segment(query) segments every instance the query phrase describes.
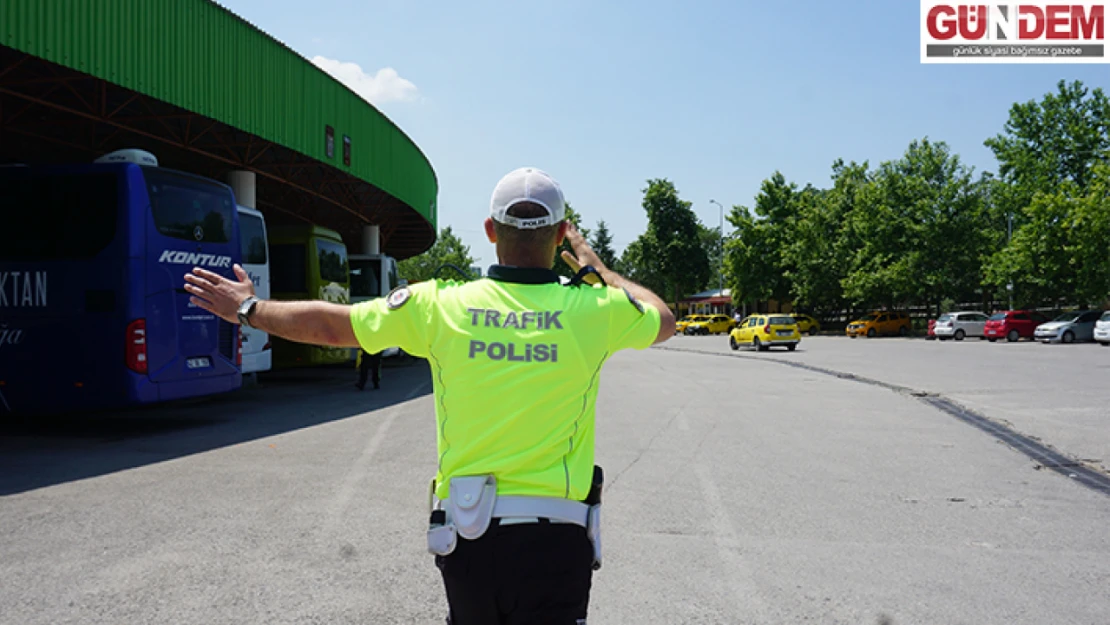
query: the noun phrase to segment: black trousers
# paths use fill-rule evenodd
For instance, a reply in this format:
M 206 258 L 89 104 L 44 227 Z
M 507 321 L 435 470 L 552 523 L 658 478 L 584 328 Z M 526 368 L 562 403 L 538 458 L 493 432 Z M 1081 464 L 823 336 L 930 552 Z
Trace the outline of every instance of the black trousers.
M 372 382 L 375 388 L 379 388 L 380 382 L 381 352 L 373 354 L 369 354 L 363 350 L 359 368 L 359 381 L 357 385 L 360 389 L 366 386 L 368 374 L 372 373 Z
M 495 518 L 486 533 L 475 541 L 459 538 L 455 550 L 447 556 L 435 556 L 436 565 L 442 574 L 449 606 L 448 625 L 583 625 L 586 621 L 592 578 L 593 549 L 584 528 L 578 525 L 548 522 L 502 525 Z

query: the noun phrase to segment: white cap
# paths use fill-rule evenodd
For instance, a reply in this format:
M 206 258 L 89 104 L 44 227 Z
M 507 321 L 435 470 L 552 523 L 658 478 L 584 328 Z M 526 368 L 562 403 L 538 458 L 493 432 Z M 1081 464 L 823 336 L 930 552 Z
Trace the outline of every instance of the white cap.
M 491 218 L 496 221 L 520 229 L 535 229 L 559 223 L 565 218 L 565 203 L 563 194 L 557 182 L 545 172 L 536 168 L 524 167 L 513 171 L 503 177 L 494 189 L 491 200 Z M 517 218 L 508 214 L 509 209 L 514 205 L 527 202 L 547 208 L 548 216 Z

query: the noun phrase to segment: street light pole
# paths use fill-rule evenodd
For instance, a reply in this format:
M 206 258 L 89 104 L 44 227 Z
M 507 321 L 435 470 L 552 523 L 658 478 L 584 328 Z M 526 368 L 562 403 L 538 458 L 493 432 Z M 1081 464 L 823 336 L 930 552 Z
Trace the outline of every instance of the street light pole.
M 719 276 L 719 296 L 723 294 L 723 213 L 724 207 L 718 201 L 710 199 L 710 204 L 717 204 L 720 209 L 720 224 L 719 228 L 718 255 L 717 269 Z

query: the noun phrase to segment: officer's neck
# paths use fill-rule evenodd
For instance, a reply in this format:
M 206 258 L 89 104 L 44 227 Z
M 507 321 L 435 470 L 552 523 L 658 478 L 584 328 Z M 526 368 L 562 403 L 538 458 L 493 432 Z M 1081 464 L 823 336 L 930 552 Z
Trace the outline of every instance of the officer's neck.
M 503 253 L 499 250 L 498 255 L 498 260 L 499 264 L 506 266 L 523 268 L 552 269 L 554 262 L 554 254 L 549 254 L 545 256 L 541 254 L 519 254 Z

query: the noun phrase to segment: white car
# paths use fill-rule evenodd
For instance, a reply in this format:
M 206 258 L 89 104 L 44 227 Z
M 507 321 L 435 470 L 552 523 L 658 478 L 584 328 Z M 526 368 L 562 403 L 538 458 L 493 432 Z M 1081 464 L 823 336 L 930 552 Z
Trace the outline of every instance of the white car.
M 1096 310 L 1087 310 L 1063 313 L 1052 321 L 1039 325 L 1034 332 L 1034 339 L 1046 343 L 1072 343 L 1076 341 L 1082 342 L 1095 340 L 1093 335 L 1096 323 L 1104 313 Z
M 1110 346 L 1110 310 L 1106 310 L 1102 315 L 1096 324 L 1094 332 L 1094 339 L 1103 346 L 1106 347 Z
M 967 336 L 975 336 L 981 339 L 985 336 L 984 331 L 986 322 L 989 318 L 986 314 L 974 311 L 959 311 L 943 314 L 937 320 L 934 327 L 934 333 L 938 339 L 944 340 L 950 338 L 960 341 Z

